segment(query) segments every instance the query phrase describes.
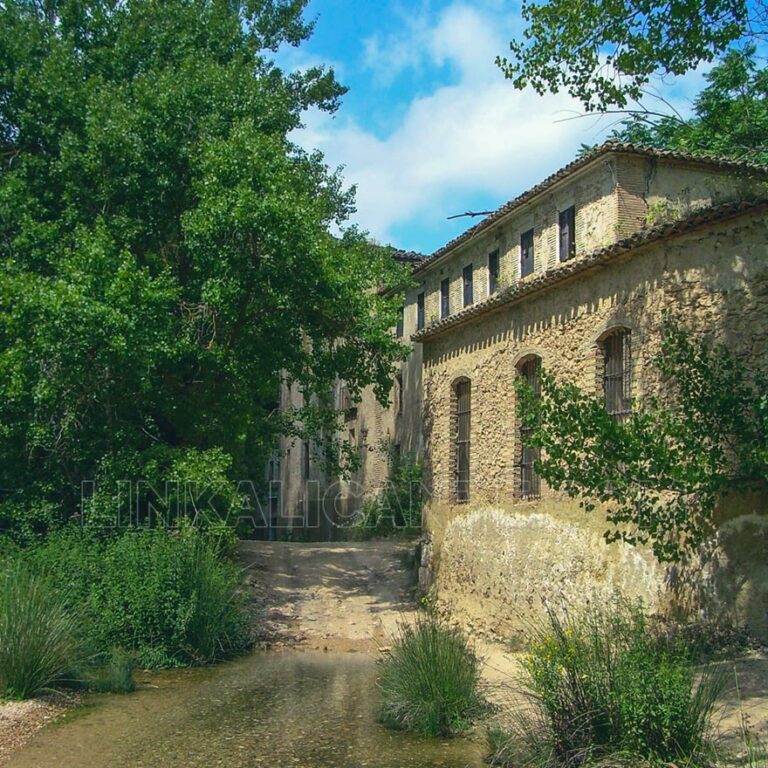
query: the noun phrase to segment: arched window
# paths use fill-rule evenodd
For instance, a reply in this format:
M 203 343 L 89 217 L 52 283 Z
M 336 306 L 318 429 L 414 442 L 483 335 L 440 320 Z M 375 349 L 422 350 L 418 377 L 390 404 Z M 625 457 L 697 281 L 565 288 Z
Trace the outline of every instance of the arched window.
M 539 458 L 539 449 L 527 444 L 527 439 L 530 433 L 530 429 L 519 426 L 518 430 L 519 440 L 519 494 L 521 499 L 535 499 L 540 498 L 540 478 L 535 469 L 535 463 Z M 532 389 L 535 397 L 539 397 L 541 390 L 541 358 L 535 355 L 530 355 L 522 360 L 517 367 L 518 375 L 522 377 Z
M 470 486 L 470 446 L 471 424 L 471 384 L 469 379 L 464 378 L 457 381 L 454 386 L 454 476 L 455 498 L 456 502 L 465 502 L 469 500 Z
M 605 409 L 614 420 L 620 423 L 626 420 L 631 411 L 632 366 L 631 349 L 631 332 L 624 327 L 611 332 L 601 342 L 603 369 L 602 381 Z

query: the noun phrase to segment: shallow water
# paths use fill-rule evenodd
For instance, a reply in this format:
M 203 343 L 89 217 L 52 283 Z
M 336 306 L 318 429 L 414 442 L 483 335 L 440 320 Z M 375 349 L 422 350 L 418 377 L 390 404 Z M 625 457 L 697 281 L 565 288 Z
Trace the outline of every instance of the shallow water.
M 50 766 L 57 768 L 100 768 L 126 766 L 145 768 L 207 766 L 290 768 L 392 768 L 439 766 L 446 768 L 478 768 L 483 765 L 481 740 L 426 740 L 386 729 L 375 721 L 376 698 L 374 660 L 363 654 L 326 654 L 314 652 L 257 652 L 247 657 L 211 668 L 158 673 L 147 678 L 136 694 L 92 696 L 84 708 L 45 728 L 8 763 L 14 768 Z

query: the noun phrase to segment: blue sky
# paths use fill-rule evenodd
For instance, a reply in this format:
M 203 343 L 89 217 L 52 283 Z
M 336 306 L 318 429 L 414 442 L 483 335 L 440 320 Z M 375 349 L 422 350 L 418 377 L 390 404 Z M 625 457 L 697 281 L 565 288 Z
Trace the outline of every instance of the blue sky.
M 331 167 L 343 165 L 346 183 L 357 185 L 357 212 L 354 221 L 379 241 L 429 254 L 478 219 L 446 220 L 450 215 L 470 210 L 492 209 L 538 182 L 574 157 L 581 144 L 600 142 L 610 130 L 613 119 L 590 117 L 566 119 L 580 114 L 579 106 L 563 94 L 542 96 L 515 90 L 494 64 L 495 55 L 506 53 L 508 41 L 522 29 L 518 3 L 503 0 L 310 0 L 306 16 L 316 19 L 315 35 L 298 49 L 282 50 L 277 58 L 282 67 L 294 69 L 324 63 L 333 66 L 340 81 L 350 89 L 335 117 L 310 111 L 305 118 L 305 128 L 293 137 L 302 147 L 323 150 Z M 701 73 L 695 73 L 678 82 L 659 87 L 683 113 L 702 84 Z

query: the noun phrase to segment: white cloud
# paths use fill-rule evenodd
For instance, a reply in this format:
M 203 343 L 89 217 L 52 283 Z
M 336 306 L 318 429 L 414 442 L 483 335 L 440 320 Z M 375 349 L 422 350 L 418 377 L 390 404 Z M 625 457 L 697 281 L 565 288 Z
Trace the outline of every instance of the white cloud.
M 346 181 L 357 184 L 357 222 L 381 241 L 407 248 L 418 248 L 420 243 L 395 241 L 394 228 L 418 221 L 437 225 L 449 215 L 464 211 L 474 197 L 492 198 L 501 203 L 525 190 L 574 157 L 581 143 L 599 142 L 611 124 L 607 119 L 588 118 L 566 121 L 566 117 L 582 113 L 578 104 L 565 94 L 540 96 L 531 91 L 517 92 L 494 65 L 494 56 L 505 49 L 511 22 L 487 7 L 483 10 L 455 1 L 436 18 L 419 17 L 408 22 L 401 39 L 372 39 L 365 42 L 364 59 L 367 66 L 392 77 L 405 71 L 449 64 L 456 73 L 454 84 L 439 87 L 411 101 L 400 123 L 383 139 L 353 120 L 316 113 L 307 115 L 306 128 L 295 137 L 303 146 L 321 149 L 332 166 L 344 164 Z

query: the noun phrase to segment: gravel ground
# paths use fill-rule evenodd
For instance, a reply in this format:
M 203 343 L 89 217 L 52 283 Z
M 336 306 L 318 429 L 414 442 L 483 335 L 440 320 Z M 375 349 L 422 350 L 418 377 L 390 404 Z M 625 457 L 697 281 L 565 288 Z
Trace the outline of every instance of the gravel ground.
M 48 723 L 79 703 L 81 697 L 74 695 L 51 694 L 46 696 L 26 701 L 16 701 L 0 702 L 0 765 L 6 765 L 12 753 L 24 744 L 41 728 Z

